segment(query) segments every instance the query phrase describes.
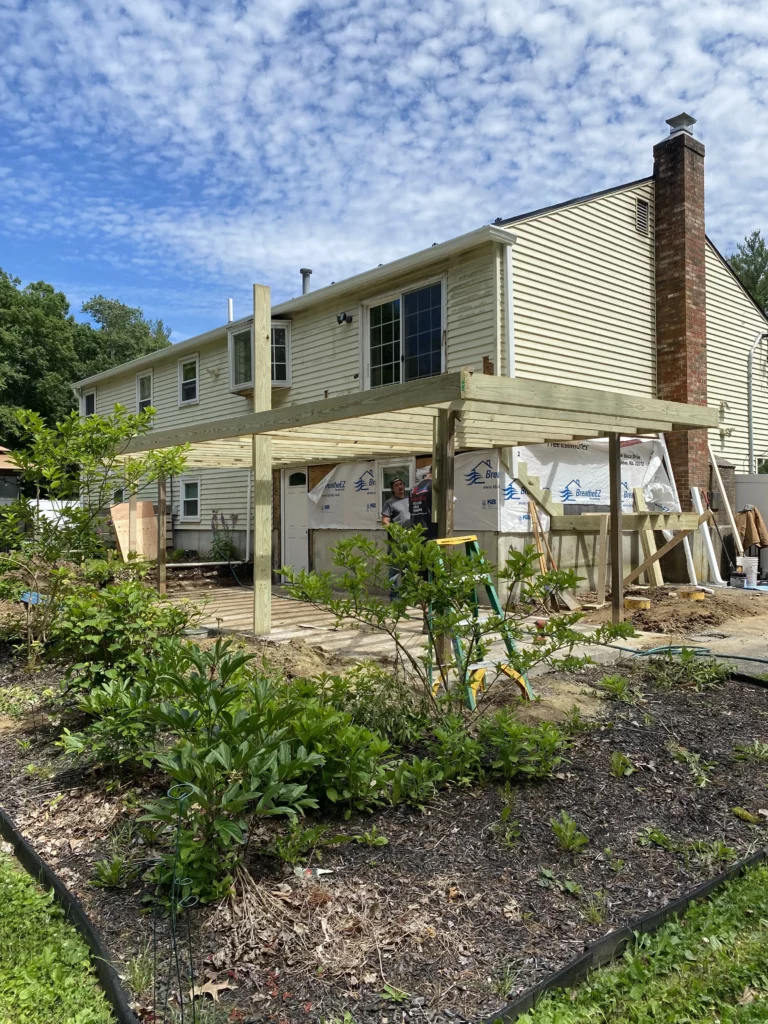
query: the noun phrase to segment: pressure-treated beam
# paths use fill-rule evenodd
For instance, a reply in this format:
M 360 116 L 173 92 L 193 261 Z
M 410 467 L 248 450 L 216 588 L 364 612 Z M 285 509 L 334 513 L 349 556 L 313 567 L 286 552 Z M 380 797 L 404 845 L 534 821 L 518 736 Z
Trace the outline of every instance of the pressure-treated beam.
M 254 589 L 253 610 L 253 630 L 256 635 L 269 635 L 271 631 L 271 554 L 272 532 L 272 466 L 271 437 L 255 434 L 252 439 L 253 503 L 253 585 Z M 253 354 L 252 358 L 254 386 L 253 402 L 255 415 L 263 412 L 271 406 L 271 304 L 269 287 L 254 284 L 253 289 L 254 320 L 253 325 Z
M 162 595 L 166 593 L 166 586 L 167 524 L 166 478 L 162 474 L 157 480 L 158 490 L 157 515 L 157 592 Z
M 462 394 L 464 399 L 514 406 L 521 409 L 525 408 L 548 409 L 560 419 L 559 413 L 598 414 L 616 417 L 616 426 L 626 423 L 666 421 L 671 423 L 674 429 L 718 427 L 720 411 L 713 407 L 688 405 L 619 392 L 590 389 L 526 379 L 483 375 L 464 371 Z
M 621 459 L 620 435 L 614 433 L 609 436 L 609 478 L 610 500 L 610 520 L 611 534 L 610 539 L 611 561 L 612 618 L 614 625 L 623 620 L 623 557 L 622 510 Z

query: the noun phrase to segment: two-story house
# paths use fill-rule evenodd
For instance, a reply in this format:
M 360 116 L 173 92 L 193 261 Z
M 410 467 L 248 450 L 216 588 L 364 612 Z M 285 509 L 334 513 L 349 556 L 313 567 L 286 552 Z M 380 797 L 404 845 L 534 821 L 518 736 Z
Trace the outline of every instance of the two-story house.
M 691 135 L 693 120 L 683 115 L 670 121 L 671 134 L 655 147 L 653 173 L 636 181 L 489 225 L 348 279 L 277 304 L 271 308 L 271 408 L 280 410 L 356 393 L 364 409 L 368 396 L 407 382 L 436 380 L 470 365 L 476 373 L 621 393 L 629 403 L 656 399 L 720 407 L 720 425 L 708 431 L 712 450 L 747 471 L 747 354 L 768 324 L 704 231 L 704 146 Z M 328 567 L 330 547 L 347 531 L 377 530 L 382 501 L 395 475 L 412 485 L 420 468 L 431 462 L 432 447 L 415 412 L 391 419 L 391 436 L 369 443 L 363 423 L 358 436 L 340 444 L 304 433 L 305 446 L 278 460 L 273 483 L 273 565 Z M 117 402 L 131 409 L 156 408 L 155 430 L 175 433 L 180 441 L 200 423 L 250 413 L 254 386 L 253 316 L 245 316 L 171 347 L 75 383 L 83 414 L 108 413 Z M 219 465 L 209 449 L 204 459 L 193 452 L 186 473 L 168 484 L 174 546 L 209 552 L 213 511 L 236 519 L 234 535 L 242 558 L 249 556 L 252 513 L 251 449 L 229 445 Z M 519 497 L 496 452 L 472 447 L 456 475 L 475 483 L 484 474 L 485 501 L 473 512 L 457 488 L 459 527 L 481 531 L 485 547 L 498 556 L 526 527 L 524 514 L 502 516 L 504 503 Z M 709 485 L 706 433 L 668 435 L 672 467 L 684 508 L 690 487 Z M 758 344 L 753 440 L 756 455 L 768 454 L 768 413 L 765 402 L 765 345 Z M 507 434 L 523 446 L 559 437 L 529 428 L 515 436 L 512 424 Z M 580 503 L 602 504 L 590 494 Z

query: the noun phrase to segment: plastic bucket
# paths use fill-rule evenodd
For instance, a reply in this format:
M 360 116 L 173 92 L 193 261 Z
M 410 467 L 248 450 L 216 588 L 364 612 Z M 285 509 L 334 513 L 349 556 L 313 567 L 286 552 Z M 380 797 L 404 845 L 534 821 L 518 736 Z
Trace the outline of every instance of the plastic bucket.
M 754 588 L 757 584 L 759 560 L 758 557 L 750 556 L 737 556 L 737 565 L 741 566 L 746 576 L 746 585 Z

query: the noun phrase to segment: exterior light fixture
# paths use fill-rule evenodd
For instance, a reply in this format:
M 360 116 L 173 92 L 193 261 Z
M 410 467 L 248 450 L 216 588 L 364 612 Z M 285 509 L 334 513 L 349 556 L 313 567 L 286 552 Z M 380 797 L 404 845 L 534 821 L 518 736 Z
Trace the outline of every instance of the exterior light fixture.
M 342 312 L 337 315 L 337 322 L 340 326 L 346 323 L 351 323 L 353 319 L 351 315 L 346 312 Z

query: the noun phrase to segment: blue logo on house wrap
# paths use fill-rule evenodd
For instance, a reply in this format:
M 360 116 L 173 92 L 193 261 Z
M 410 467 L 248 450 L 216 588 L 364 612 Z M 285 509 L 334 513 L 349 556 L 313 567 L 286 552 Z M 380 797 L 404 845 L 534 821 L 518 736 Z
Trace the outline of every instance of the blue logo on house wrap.
M 485 484 L 486 482 L 498 479 L 499 473 L 494 471 L 490 460 L 483 460 L 477 464 L 469 471 L 465 475 L 465 480 L 468 485 Z
M 579 479 L 573 479 L 560 490 L 560 501 L 564 503 L 572 502 L 581 503 L 593 503 L 600 499 L 602 492 L 601 488 L 585 489 L 582 488 Z
M 504 498 L 508 501 L 527 497 L 527 492 L 523 487 L 516 486 L 514 482 L 509 482 L 504 489 Z
M 369 469 L 364 471 L 362 475 L 355 481 L 354 486 L 356 492 L 368 491 L 375 487 L 375 478 L 372 470 Z

